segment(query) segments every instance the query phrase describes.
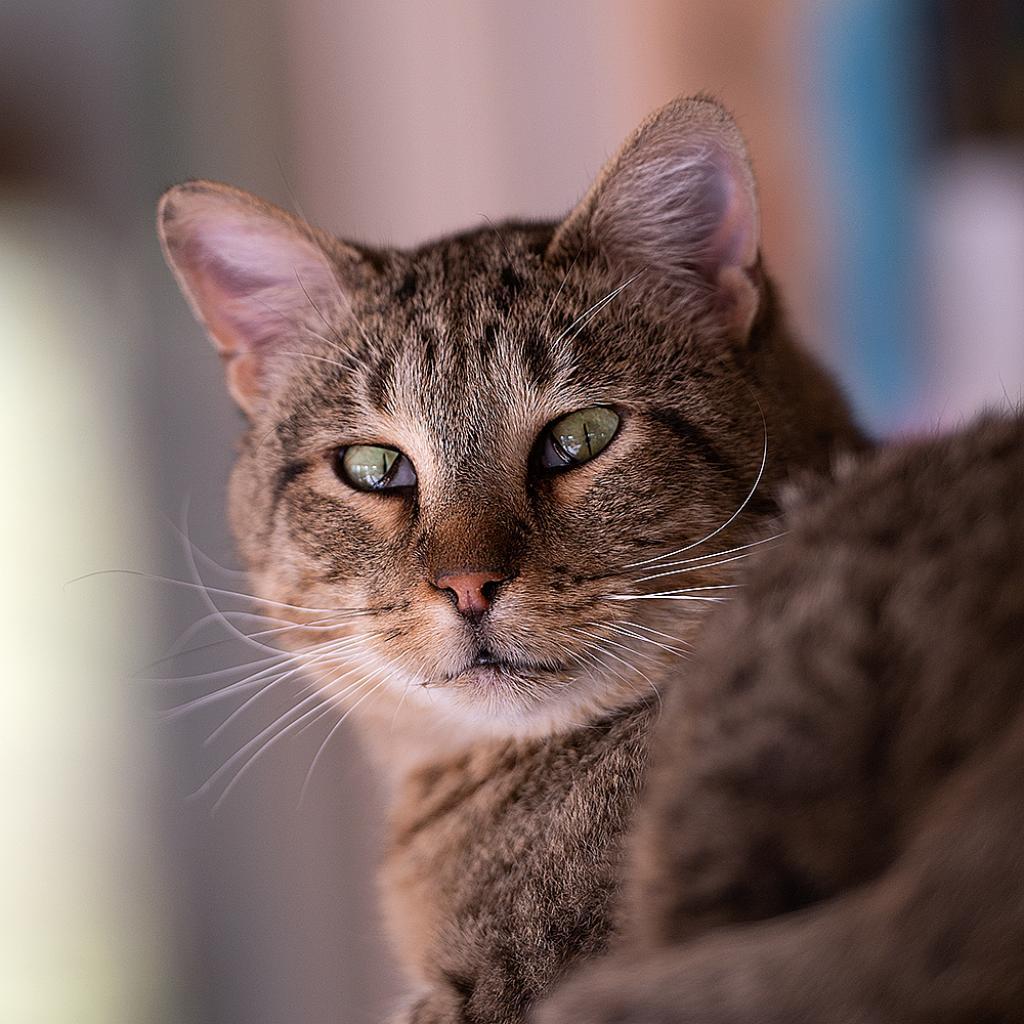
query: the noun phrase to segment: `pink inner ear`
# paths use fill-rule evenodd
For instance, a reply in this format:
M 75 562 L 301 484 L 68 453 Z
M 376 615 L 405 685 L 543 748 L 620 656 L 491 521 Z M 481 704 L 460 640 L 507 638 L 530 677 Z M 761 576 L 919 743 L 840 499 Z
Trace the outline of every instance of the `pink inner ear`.
M 611 186 L 616 191 L 606 211 L 606 236 L 625 261 L 649 268 L 644 276 L 673 296 L 680 313 L 695 315 L 711 312 L 731 336 L 740 337 L 748 333 L 759 303 L 759 293 L 748 272 L 757 263 L 759 244 L 758 217 L 752 179 L 741 158 L 732 153 L 719 139 L 697 138 L 661 150 L 654 159 L 645 160 Z
M 324 330 L 312 325 L 339 312 L 339 300 L 345 302 L 330 259 L 301 225 L 284 212 L 227 190 L 186 186 L 170 192 L 163 202 L 161 228 L 167 255 L 191 306 L 220 352 L 228 360 L 227 377 L 233 395 L 246 411 L 253 412 L 265 390 L 273 366 L 268 358 L 279 348 L 283 357 L 299 346 L 305 329 Z
M 322 311 L 339 295 L 337 282 L 322 251 L 298 231 L 256 211 L 237 208 L 227 201 L 198 201 L 183 217 L 171 242 L 177 268 L 200 315 L 221 352 L 227 355 L 253 352 L 292 332 L 314 313 L 313 302 Z
M 735 169 L 729 169 L 730 158 L 722 153 L 721 158 L 727 165 L 715 167 L 714 177 L 720 192 L 719 207 L 717 215 L 718 224 L 708 241 L 708 249 L 719 270 L 730 267 L 749 268 L 756 263 L 759 244 L 757 225 L 757 214 L 750 189 L 745 186 Z
M 679 301 L 684 302 L 695 286 L 694 271 L 713 287 L 730 268 L 749 268 L 756 262 L 759 242 L 757 213 L 752 180 L 741 158 L 732 153 L 720 139 L 697 136 L 678 141 L 672 134 L 666 139 L 656 139 L 637 154 L 630 154 L 612 173 L 604 193 L 598 195 L 592 223 L 600 246 L 625 265 L 644 269 L 648 278 L 679 293 Z

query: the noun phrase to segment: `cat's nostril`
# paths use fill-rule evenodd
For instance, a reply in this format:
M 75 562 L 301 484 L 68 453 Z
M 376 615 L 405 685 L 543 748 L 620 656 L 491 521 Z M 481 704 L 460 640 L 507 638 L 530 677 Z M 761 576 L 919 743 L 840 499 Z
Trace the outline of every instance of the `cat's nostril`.
M 440 589 L 448 591 L 454 596 L 458 611 L 464 616 L 471 619 L 479 619 L 489 608 L 493 602 L 500 584 L 506 581 L 508 577 L 496 571 L 446 573 L 438 575 L 433 584 Z

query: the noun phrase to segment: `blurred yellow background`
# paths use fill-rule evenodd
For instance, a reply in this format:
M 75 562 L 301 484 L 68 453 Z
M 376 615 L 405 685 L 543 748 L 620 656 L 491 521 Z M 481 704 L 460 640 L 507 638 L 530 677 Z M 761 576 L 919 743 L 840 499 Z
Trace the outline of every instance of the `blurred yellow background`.
M 679 92 L 710 91 L 731 106 L 748 135 L 760 182 L 766 252 L 804 339 L 838 371 L 870 426 L 881 433 L 928 429 L 1021 397 L 1024 375 L 1024 16 L 1011 0 L 571 0 L 567 2 L 271 0 L 6 0 L 0 11 L 0 341 L 8 365 L 0 386 L 6 473 L 2 506 L 5 709 L 0 761 L 5 789 L 0 1018 L 21 1024 L 187 1022 L 199 1024 L 369 1024 L 380 1020 L 398 987 L 375 916 L 372 865 L 380 841 L 380 793 L 350 734 L 339 734 L 301 807 L 297 792 L 323 734 L 301 734 L 264 751 L 217 810 L 206 780 L 289 705 L 287 692 L 255 702 L 208 743 L 208 737 L 241 702 L 212 700 L 170 716 L 167 710 L 208 693 L 256 654 L 214 618 L 201 579 L 235 626 L 246 628 L 244 590 L 223 522 L 223 487 L 241 422 L 222 388 L 220 367 L 162 265 L 152 226 L 154 202 L 165 185 L 192 176 L 219 178 L 260 193 L 341 235 L 377 244 L 404 244 L 506 215 L 557 216 L 571 206 L 629 131 L 652 109 Z M 191 654 L 149 668 L 184 630 Z

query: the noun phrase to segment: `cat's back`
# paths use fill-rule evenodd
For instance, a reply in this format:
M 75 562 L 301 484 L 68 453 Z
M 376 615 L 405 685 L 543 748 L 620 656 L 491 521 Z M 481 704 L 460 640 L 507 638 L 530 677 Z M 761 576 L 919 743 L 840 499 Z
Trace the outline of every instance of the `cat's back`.
M 949 436 L 897 446 L 843 475 L 836 487 L 793 516 L 797 542 L 808 545 L 808 558 L 825 557 L 834 544 L 847 564 L 832 613 L 860 619 L 859 657 L 876 689 L 874 728 L 891 735 L 885 770 L 897 804 L 913 805 L 963 761 L 993 742 L 1002 729 L 1024 711 L 1024 417 L 988 416 Z
M 940 437 L 897 444 L 840 469 L 835 483 L 816 485 L 789 514 L 788 550 L 755 583 L 755 589 L 771 589 L 779 581 L 790 602 L 820 602 L 839 632 L 850 623 L 857 662 L 874 678 L 881 704 L 890 706 L 906 746 L 927 748 L 933 716 L 959 725 L 961 733 L 994 726 L 1021 689 L 1016 675 L 1024 648 L 1024 416 L 986 416 L 965 429 Z M 782 608 L 777 626 L 789 643 L 787 608 Z M 828 631 L 819 640 L 828 647 Z
M 649 939 L 677 941 L 697 927 L 795 910 L 871 878 L 895 856 L 923 809 L 961 769 L 977 763 L 1024 714 L 1024 417 L 987 417 L 949 436 L 894 444 L 837 468 L 834 479 L 806 483 L 790 496 L 777 539 L 750 556 L 737 596 L 708 622 L 699 651 L 683 685 L 671 689 L 652 746 L 652 763 L 632 845 L 628 930 Z
M 989 415 L 949 435 L 897 443 L 838 467 L 835 480 L 811 484 L 792 503 L 785 520 L 786 536 L 751 575 L 739 617 L 745 619 L 770 669 L 782 677 L 807 671 L 820 677 L 822 687 L 865 689 L 867 728 L 884 728 L 890 737 L 894 782 L 912 787 L 932 768 L 946 770 L 1001 724 L 1023 696 L 1020 671 L 1024 666 L 1024 417 Z
M 876 450 L 871 456 L 846 458 L 838 467 L 833 480 L 810 483 L 788 504 L 787 521 L 790 547 L 856 549 L 858 556 L 890 556 L 876 566 L 882 577 L 927 566 L 953 569 L 956 562 L 979 554 L 993 544 L 1009 545 L 1019 553 L 1024 521 L 1019 513 L 1024 502 L 1024 415 L 986 415 L 964 428 L 944 435 L 895 443 Z M 964 572 L 964 578 L 982 579 L 981 574 Z M 805 565 L 808 575 L 814 576 L 813 566 Z
M 839 783 L 843 772 L 857 777 L 842 785 L 861 785 L 879 815 L 879 827 L 919 805 L 934 785 L 989 742 L 1024 710 L 1024 416 L 987 416 L 950 435 L 896 443 L 838 466 L 834 479 L 809 482 L 790 495 L 778 540 L 752 559 L 738 596 L 707 628 L 694 675 L 669 701 L 662 733 L 664 787 L 672 787 L 679 762 L 692 754 L 693 735 L 702 737 L 708 760 L 720 765 L 772 765 L 758 781 L 804 801 Z

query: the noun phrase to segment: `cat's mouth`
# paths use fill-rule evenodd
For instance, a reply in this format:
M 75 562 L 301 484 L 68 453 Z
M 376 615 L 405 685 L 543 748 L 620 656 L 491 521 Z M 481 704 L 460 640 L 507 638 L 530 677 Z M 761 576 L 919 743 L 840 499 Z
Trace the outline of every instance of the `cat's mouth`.
M 448 681 L 453 682 L 468 679 L 476 681 L 484 681 L 490 678 L 531 677 L 564 672 L 567 666 L 559 662 L 543 659 L 533 660 L 517 659 L 505 657 L 485 647 L 481 647 L 472 661 L 461 670 L 449 674 Z

